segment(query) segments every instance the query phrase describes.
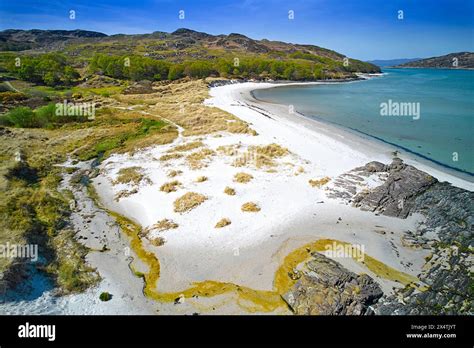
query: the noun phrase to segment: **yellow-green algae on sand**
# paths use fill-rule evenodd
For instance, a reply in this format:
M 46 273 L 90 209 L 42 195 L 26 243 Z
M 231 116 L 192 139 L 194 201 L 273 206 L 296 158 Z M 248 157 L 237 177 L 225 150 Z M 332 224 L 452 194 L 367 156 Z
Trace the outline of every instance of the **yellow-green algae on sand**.
M 289 274 L 300 264 L 311 257 L 311 253 L 325 251 L 327 246 L 339 245 L 347 247 L 350 243 L 329 239 L 322 239 L 309 243 L 290 252 L 285 258 L 275 274 L 273 285 L 273 290 L 257 290 L 231 283 L 208 280 L 201 282 L 196 282 L 189 288 L 178 292 L 162 293 L 157 290 L 157 284 L 160 274 L 160 264 L 158 259 L 152 252 L 146 251 L 139 236 L 141 228 L 134 222 L 114 212 L 109 212 L 114 216 L 124 232 L 130 239 L 131 248 L 142 261 L 149 267 L 143 278 L 145 282 L 144 292 L 147 297 L 163 302 L 172 302 L 179 297 L 189 298 L 196 297 L 211 297 L 228 293 L 235 293 L 238 306 L 249 312 L 271 312 L 287 305 L 281 297 L 298 281 L 290 278 Z M 406 285 L 419 282 L 417 278 L 397 270 L 365 254 L 362 262 L 354 257 L 355 261 L 359 262 L 379 277 Z

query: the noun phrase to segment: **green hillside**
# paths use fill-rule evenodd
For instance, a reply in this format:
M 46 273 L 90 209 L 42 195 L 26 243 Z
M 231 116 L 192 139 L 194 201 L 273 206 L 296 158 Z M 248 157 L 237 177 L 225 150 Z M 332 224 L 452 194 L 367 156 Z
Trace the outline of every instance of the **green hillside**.
M 348 58 L 336 52 L 313 45 L 301 45 L 265 40 L 255 40 L 239 34 L 219 35 L 215 36 L 186 29 L 180 29 L 172 33 L 157 32 L 143 35 L 118 35 L 108 36 L 104 34 L 77 30 L 75 31 L 7 30 L 0 33 L 0 70 L 5 74 L 19 79 L 49 86 L 66 86 L 76 84 L 93 75 L 103 75 L 122 80 L 173 80 L 185 77 L 195 78 L 212 77 L 234 78 L 239 79 L 312 81 L 310 80 L 352 78 L 356 72 L 367 73 L 380 72 L 379 68 L 372 64 Z

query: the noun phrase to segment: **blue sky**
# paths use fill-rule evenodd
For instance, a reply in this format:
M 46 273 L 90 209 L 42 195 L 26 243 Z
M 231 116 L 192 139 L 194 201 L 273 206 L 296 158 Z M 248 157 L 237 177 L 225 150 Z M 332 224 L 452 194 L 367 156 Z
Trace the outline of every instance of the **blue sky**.
M 183 27 L 215 34 L 236 32 L 258 39 L 264 38 L 289 42 L 313 44 L 332 49 L 352 57 L 364 60 L 421 57 L 427 57 L 462 51 L 474 51 L 474 0 L 271 0 L 199 0 L 146 0 L 142 1 L 120 0 L 96 0 L 92 1 L 74 0 L 37 1 L 29 0 L 0 0 L 0 29 L 82 29 L 99 31 L 108 34 L 126 33 L 131 34 L 158 31 L 171 31 Z M 77 16 L 74 20 L 69 18 L 69 10 L 74 10 Z M 288 10 L 294 11 L 294 20 L 288 20 Z M 179 10 L 184 10 L 185 19 L 178 19 Z M 399 9 L 403 12 L 403 20 L 397 18 Z

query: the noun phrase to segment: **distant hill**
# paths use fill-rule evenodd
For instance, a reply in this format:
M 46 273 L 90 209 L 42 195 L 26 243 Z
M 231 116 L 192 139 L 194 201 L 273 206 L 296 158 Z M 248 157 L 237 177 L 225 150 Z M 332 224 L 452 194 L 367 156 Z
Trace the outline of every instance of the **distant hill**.
M 380 60 L 375 60 L 367 61 L 370 63 L 376 65 L 380 67 L 391 67 L 419 60 L 423 59 L 421 58 L 400 58 L 400 59 Z
M 405 68 L 438 68 L 461 69 L 474 69 L 474 53 L 470 52 L 459 52 L 457 53 L 453 53 L 442 56 L 428 58 L 406 63 L 398 65 L 398 67 Z
M 19 51 L 45 47 L 55 43 L 62 42 L 73 39 L 88 38 L 98 38 L 105 37 L 108 35 L 101 33 L 92 31 L 80 30 L 39 30 L 35 29 L 31 30 L 22 30 L 9 29 L 0 32 L 0 51 Z
M 120 34 L 109 36 L 103 33 L 83 30 L 19 30 L 11 29 L 0 31 L 0 51 L 18 51 L 34 49 L 39 49 L 49 51 L 57 49 L 57 43 L 62 42 L 72 46 L 84 44 L 84 47 L 91 48 L 94 52 L 101 48 L 88 46 L 87 44 L 106 43 L 105 48 L 113 50 L 115 54 L 130 53 L 130 49 L 135 49 L 144 44 L 147 56 L 153 56 L 155 52 L 170 50 L 183 50 L 200 46 L 209 49 L 225 49 L 233 51 L 245 51 L 251 53 L 262 53 L 279 52 L 290 53 L 302 51 L 323 57 L 334 59 L 341 59 L 345 56 L 334 51 L 312 45 L 302 45 L 266 40 L 254 40 L 241 34 L 233 33 L 226 35 L 213 35 L 184 28 L 181 28 L 171 33 L 161 32 L 156 32 L 149 34 L 128 35 Z M 173 51 L 173 55 L 178 54 Z
M 120 80 L 151 81 L 176 80 L 182 78 L 204 78 L 208 77 L 253 80 L 303 81 L 357 79 L 359 73 L 378 73 L 381 69 L 375 65 L 348 57 L 332 50 L 313 45 L 297 44 L 266 40 L 255 40 L 244 35 L 236 33 L 225 35 L 213 35 L 188 29 L 182 28 L 170 33 L 157 31 L 149 34 L 129 35 L 124 34 L 108 35 L 96 32 L 80 30 L 7 30 L 0 32 L 0 73 L 4 73 L 10 77 L 49 86 L 66 85 L 73 85 L 93 75 L 104 76 Z M 15 57 L 22 57 L 21 67 L 16 66 Z
M 220 59 L 226 59 L 230 61 L 255 58 L 269 60 L 301 63 L 306 64 L 309 68 L 323 71 L 325 76 L 335 78 L 351 77 L 354 72 L 376 73 L 380 71 L 379 67 L 369 63 L 349 58 L 335 51 L 314 45 L 297 44 L 266 40 L 255 40 L 244 35 L 236 33 L 225 35 L 214 35 L 183 28 L 170 33 L 157 31 L 149 34 L 128 35 L 124 34 L 110 35 L 91 31 L 79 30 L 68 31 L 64 30 L 6 30 L 0 32 L 0 51 L 26 51 L 30 53 L 60 52 L 67 56 L 89 59 L 98 54 L 102 54 L 118 56 L 139 56 L 176 63 L 194 60 L 201 60 L 210 62 Z

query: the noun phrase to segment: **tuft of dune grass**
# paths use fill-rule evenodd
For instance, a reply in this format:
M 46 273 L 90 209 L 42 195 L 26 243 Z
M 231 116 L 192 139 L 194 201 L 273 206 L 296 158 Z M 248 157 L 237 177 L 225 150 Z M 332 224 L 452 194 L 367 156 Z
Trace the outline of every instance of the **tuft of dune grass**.
M 276 165 L 275 159 L 285 156 L 290 152 L 285 148 L 277 144 L 273 143 L 268 145 L 262 146 L 252 146 L 244 153 L 233 161 L 232 165 L 236 167 L 240 167 L 245 166 L 252 164 L 258 168 L 267 167 L 271 167 Z
M 150 231 L 155 230 L 161 232 L 166 230 L 175 229 L 179 227 L 179 225 L 173 221 L 168 219 L 163 219 L 145 229 L 142 234 L 145 235 L 149 233 Z
M 237 149 L 240 148 L 240 144 L 236 144 L 232 145 L 222 145 L 218 147 L 216 149 L 218 152 L 227 156 L 234 156 L 238 154 L 239 153 Z
M 254 177 L 250 174 L 242 172 L 241 172 L 234 174 L 234 181 L 240 183 L 246 183 L 250 182 L 253 178 Z
M 246 133 L 255 136 L 259 134 L 254 130 L 249 128 L 247 124 L 239 120 L 240 121 L 228 123 L 227 126 L 227 131 L 231 133 L 237 133 L 244 134 Z
M 326 176 L 320 179 L 311 179 L 309 180 L 309 184 L 313 187 L 317 187 L 319 188 L 324 185 L 330 181 L 330 178 Z
M 177 189 L 181 184 L 182 183 L 177 180 L 173 180 L 173 181 L 165 183 L 160 187 L 160 191 L 162 191 L 168 193 L 177 191 Z
M 167 176 L 171 178 L 175 177 L 183 173 L 182 172 L 181 170 L 170 170 L 172 171 L 168 172 Z
M 199 182 L 204 182 L 208 180 L 208 177 L 204 176 L 199 176 L 196 180 L 196 182 L 201 183 Z
M 169 152 L 184 152 L 188 151 L 204 146 L 203 142 L 201 141 L 194 141 L 185 144 L 176 146 L 168 151 Z
M 203 105 L 203 101 L 209 97 L 209 89 L 208 84 L 205 80 L 200 80 L 180 79 L 182 80 L 171 82 L 155 83 L 154 92 L 156 93 L 135 95 L 117 95 L 116 100 L 123 105 L 126 106 L 133 104 L 146 104 L 150 106 L 146 111 L 155 116 L 165 118 L 175 124 L 184 128 L 183 135 L 188 136 L 216 133 L 224 131 L 234 133 L 243 133 L 256 135 L 256 132 L 250 128 L 249 124 L 229 113 L 215 107 L 211 107 Z M 174 138 L 177 135 L 175 131 Z
M 256 203 L 252 202 L 248 202 L 244 204 L 243 204 L 241 208 L 242 211 L 245 212 L 259 212 L 261 209 Z
M 122 190 L 120 191 L 114 196 L 114 200 L 118 202 L 120 199 L 128 197 L 134 194 L 138 193 L 138 189 L 136 188 L 135 188 L 131 190 Z
M 187 212 L 195 208 L 204 202 L 207 198 L 207 197 L 201 194 L 193 192 L 189 192 L 175 200 L 174 205 L 174 211 L 177 212 L 182 213 Z
M 222 218 L 220 221 L 219 220 L 215 226 L 215 228 L 221 228 L 227 226 L 231 224 L 231 221 L 227 218 Z
M 155 246 L 161 246 L 165 244 L 165 239 L 162 237 L 159 237 L 155 238 L 151 240 L 150 241 L 151 244 Z
M 236 193 L 235 189 L 232 188 L 227 186 L 224 190 L 224 194 L 225 192 L 227 195 L 234 196 Z
M 196 151 L 187 156 L 186 159 L 188 164 L 191 169 L 198 169 L 202 168 L 207 165 L 203 162 L 216 154 L 215 151 L 214 151 L 210 149 L 206 148 L 198 151 Z
M 301 166 L 299 166 L 296 171 L 295 174 L 295 176 L 297 176 L 305 172 L 303 167 Z
M 145 177 L 141 171 L 141 167 L 133 166 L 135 167 L 122 168 L 118 171 L 118 175 L 116 180 L 112 183 L 117 184 L 131 184 L 138 185 Z
M 259 146 L 251 147 L 252 150 L 259 154 L 264 155 L 267 157 L 272 158 L 277 158 L 282 157 L 288 154 L 289 153 L 288 149 L 285 148 L 275 143 L 274 143 L 264 146 Z
M 171 153 L 163 155 L 159 158 L 159 160 L 165 162 L 163 161 L 168 161 L 173 159 L 177 159 L 183 157 L 183 155 L 179 153 Z

